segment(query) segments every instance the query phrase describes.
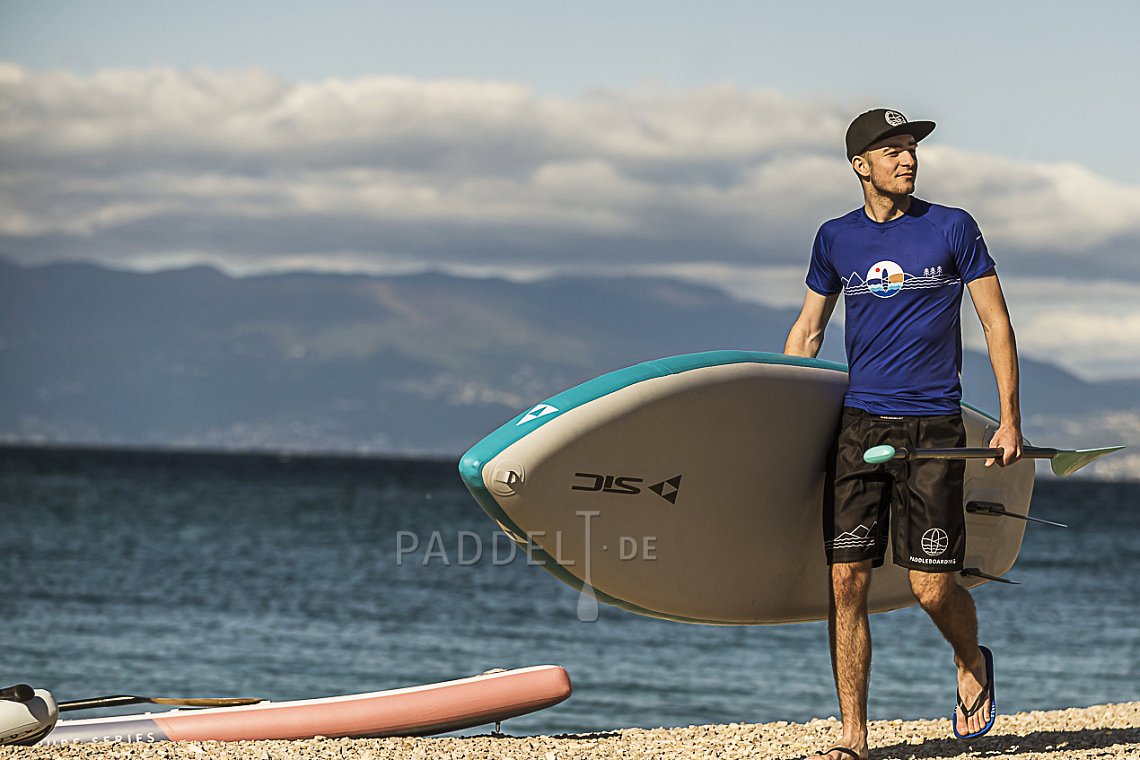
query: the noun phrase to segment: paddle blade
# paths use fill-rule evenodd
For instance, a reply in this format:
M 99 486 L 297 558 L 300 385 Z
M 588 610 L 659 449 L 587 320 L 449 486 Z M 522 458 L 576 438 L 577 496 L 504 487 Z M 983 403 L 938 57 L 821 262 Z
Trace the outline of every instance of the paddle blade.
M 880 464 L 890 461 L 895 458 L 896 450 L 892 445 L 884 444 L 872 447 L 866 450 L 863 456 L 864 461 L 869 464 Z
M 264 700 L 260 698 L 156 698 L 149 699 L 151 703 L 166 705 L 174 705 L 198 707 L 224 707 L 256 704 Z
M 1126 448 L 1124 445 L 1104 448 L 1066 451 L 1060 451 L 1051 459 L 1051 467 L 1054 474 L 1060 477 L 1071 475 L 1098 458 Z

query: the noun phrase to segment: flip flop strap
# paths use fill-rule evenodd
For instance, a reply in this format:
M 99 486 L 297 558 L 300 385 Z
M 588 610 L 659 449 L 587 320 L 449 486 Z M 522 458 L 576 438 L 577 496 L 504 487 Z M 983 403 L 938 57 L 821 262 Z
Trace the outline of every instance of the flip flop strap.
M 981 708 L 985 701 L 989 696 L 991 684 L 987 683 L 974 702 L 968 709 L 962 698 L 960 692 L 957 693 L 957 700 L 958 706 L 962 711 L 965 718 L 968 719 L 974 715 Z
M 854 750 L 845 746 L 837 745 L 830 748 L 821 754 L 827 755 L 833 752 L 837 751 L 843 754 L 847 755 L 855 760 L 862 760 L 861 756 Z

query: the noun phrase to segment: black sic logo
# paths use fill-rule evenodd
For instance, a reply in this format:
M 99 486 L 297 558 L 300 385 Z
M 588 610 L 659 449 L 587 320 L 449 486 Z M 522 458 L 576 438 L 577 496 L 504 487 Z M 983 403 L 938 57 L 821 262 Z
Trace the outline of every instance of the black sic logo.
M 630 496 L 642 493 L 642 485 L 646 480 L 640 477 L 580 472 L 576 472 L 570 488 L 574 491 L 597 492 Z M 649 490 L 672 504 L 676 505 L 681 485 L 682 475 L 678 475 L 648 486 Z

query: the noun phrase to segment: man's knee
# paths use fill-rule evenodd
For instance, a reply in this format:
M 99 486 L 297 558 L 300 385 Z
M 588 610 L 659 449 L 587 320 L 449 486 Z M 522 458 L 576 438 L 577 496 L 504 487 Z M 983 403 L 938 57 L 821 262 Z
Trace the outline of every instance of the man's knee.
M 912 570 L 908 573 L 912 592 L 921 606 L 927 610 L 940 608 L 946 603 L 948 599 L 958 591 L 959 587 L 954 573 L 937 573 Z

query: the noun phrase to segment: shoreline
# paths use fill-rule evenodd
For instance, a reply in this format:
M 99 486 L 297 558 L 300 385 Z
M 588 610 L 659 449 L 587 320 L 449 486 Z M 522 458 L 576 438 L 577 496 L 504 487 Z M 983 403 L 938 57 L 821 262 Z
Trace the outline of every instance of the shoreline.
M 731 724 L 649 729 L 629 729 L 549 736 L 396 737 L 380 739 L 324 739 L 227 742 L 170 742 L 155 744 L 107 743 L 33 747 L 0 747 L 0 760 L 20 758 L 132 758 L 262 760 L 313 758 L 342 758 L 346 760 L 505 760 L 544 760 L 624 758 L 628 760 L 686 758 L 764 758 L 792 760 L 829 747 L 840 731 L 837 719 L 830 718 L 801 723 Z M 1071 760 L 1085 758 L 1140 759 L 1140 701 L 1060 710 L 1000 714 L 991 734 L 969 743 L 953 739 L 948 719 L 875 721 L 870 723 L 871 757 L 880 760 L 984 758 L 988 760 Z

